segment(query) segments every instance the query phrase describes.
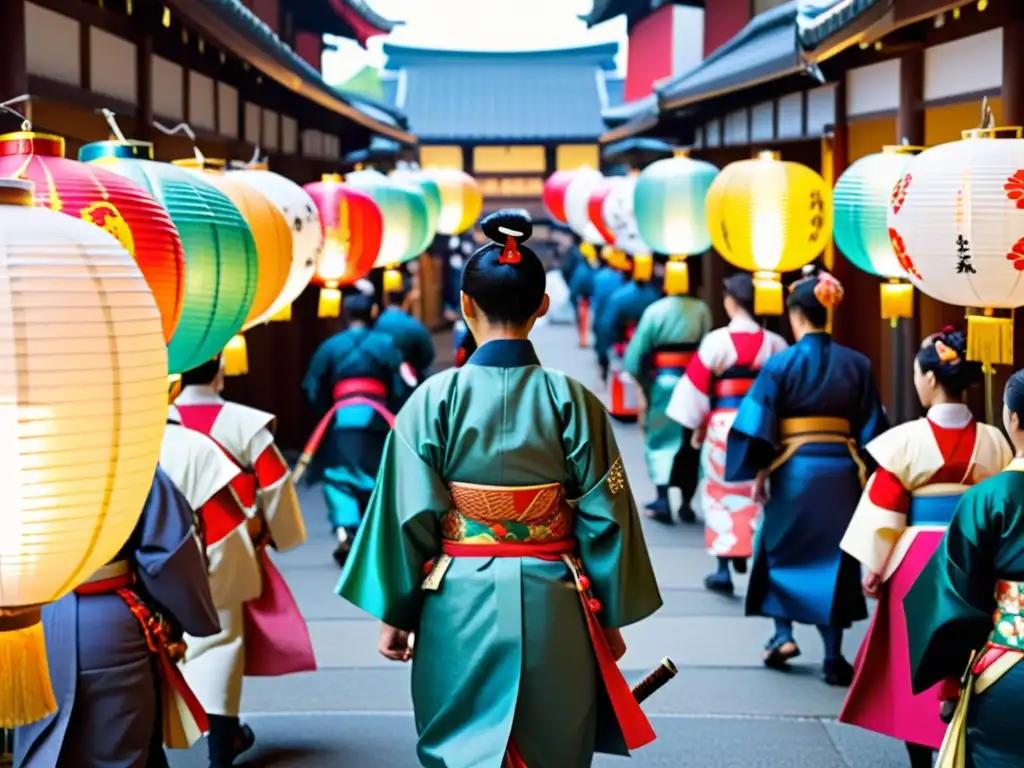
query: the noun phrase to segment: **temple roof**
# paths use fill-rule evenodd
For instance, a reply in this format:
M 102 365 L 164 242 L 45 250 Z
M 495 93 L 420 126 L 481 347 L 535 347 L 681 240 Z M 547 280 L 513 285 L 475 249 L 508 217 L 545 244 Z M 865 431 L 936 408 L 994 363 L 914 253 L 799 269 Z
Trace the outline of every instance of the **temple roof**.
M 375 12 L 365 0 L 284 0 L 296 28 L 328 34 L 355 40 L 365 47 L 367 40 L 371 37 L 388 34 L 404 22 L 386 19 Z
M 605 128 L 600 115 L 609 102 L 606 81 L 615 68 L 616 42 L 569 49 L 505 52 L 433 50 L 384 44 L 387 70 L 395 74 L 395 105 L 407 115 L 411 129 L 424 142 L 594 142 Z
M 861 19 L 870 11 L 884 11 L 892 6 L 892 0 L 801 0 L 797 17 L 798 34 L 801 44 L 808 49 L 813 49 L 831 36 L 840 32 L 846 27 Z
M 361 95 L 346 94 L 328 85 L 319 73 L 288 46 L 262 21 L 238 0 L 167 0 L 168 5 L 225 50 L 231 52 L 253 67 L 282 85 L 327 109 L 351 119 L 373 132 L 410 145 L 417 140 L 402 127 L 404 118 L 399 111 Z

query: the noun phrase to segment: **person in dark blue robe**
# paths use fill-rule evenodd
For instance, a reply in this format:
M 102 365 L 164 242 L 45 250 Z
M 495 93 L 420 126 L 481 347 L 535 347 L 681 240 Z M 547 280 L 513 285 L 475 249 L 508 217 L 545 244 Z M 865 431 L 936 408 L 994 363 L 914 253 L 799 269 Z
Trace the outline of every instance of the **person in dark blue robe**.
M 591 304 L 591 316 L 596 334 L 599 320 L 602 316 L 605 305 L 618 288 L 624 285 L 628 279 L 627 273 L 620 269 L 606 263 L 596 270 L 593 276 Z M 599 369 L 603 381 L 607 381 L 609 361 L 607 347 L 603 351 L 596 348 Z
M 138 523 L 116 557 L 81 587 L 42 609 L 48 663 L 58 710 L 51 716 L 14 730 L 14 765 L 18 768 L 155 768 L 168 766 L 162 747 L 161 694 L 154 657 L 139 619 L 113 586 L 120 581 L 168 624 L 171 634 L 179 639 L 183 632 L 200 638 L 215 635 L 220 628 L 208 581 L 206 565 L 194 534 L 193 512 L 184 497 L 166 474 L 158 467 Z
M 636 326 L 646 308 L 662 297 L 662 290 L 655 280 L 629 279 L 619 286 L 600 307 L 594 316 L 595 340 L 595 350 L 600 358 L 609 359 L 612 353 L 621 358 Z
M 386 296 L 386 308 L 379 314 L 374 325 L 374 330 L 390 335 L 405 360 L 413 369 L 419 382 L 427 378 L 436 355 L 436 351 L 431 333 L 424 324 L 410 313 L 408 307 L 409 290 L 406 284 L 401 290 L 388 292 Z
M 586 263 L 586 259 L 581 252 L 580 247 L 582 241 L 579 236 L 574 233 L 572 234 L 573 242 L 558 258 L 558 268 L 567 286 L 570 285 L 573 276 L 576 270 L 581 263 Z
M 773 617 L 776 630 L 766 645 L 764 665 L 783 670 L 800 652 L 793 636 L 793 622 L 816 625 L 825 644 L 823 676 L 829 685 L 850 685 L 853 668 L 842 656 L 842 631 L 868 615 L 861 588 L 859 563 L 839 547 L 856 507 L 869 471 L 863 447 L 889 427 L 867 357 L 834 342 L 826 330 L 829 314 L 842 300 L 842 286 L 828 273 L 808 274 L 792 286 L 786 304 L 796 344 L 768 359 L 742 403 L 728 437 L 726 455 L 726 481 L 755 482 L 755 498 L 764 504 L 763 518 L 755 546 L 754 561 L 746 601 L 746 614 Z
M 343 564 L 372 492 L 385 441 L 396 413 L 417 384 L 415 374 L 390 336 L 374 329 L 376 306 L 372 296 L 357 293 L 344 299 L 343 312 L 347 327 L 321 344 L 312 357 L 302 387 L 309 403 L 322 419 L 303 453 L 302 462 L 309 465 L 302 480 L 322 485 L 330 522 L 339 542 L 334 553 L 336 562 Z

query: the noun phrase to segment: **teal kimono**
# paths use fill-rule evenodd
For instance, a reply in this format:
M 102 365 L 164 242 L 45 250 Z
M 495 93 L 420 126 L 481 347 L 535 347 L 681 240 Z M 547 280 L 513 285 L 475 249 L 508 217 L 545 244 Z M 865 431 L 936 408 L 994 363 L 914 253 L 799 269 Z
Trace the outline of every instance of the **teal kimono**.
M 644 424 L 645 457 L 650 477 L 656 486 L 669 485 L 676 458 L 683 446 L 683 428 L 667 416 L 666 410 L 676 386 L 684 374 L 690 357 L 696 352 L 702 338 L 712 329 L 712 317 L 709 307 L 700 300 L 687 296 L 667 296 L 656 301 L 645 309 L 627 348 L 623 364 L 624 368 L 640 385 L 647 401 L 647 412 Z
M 1024 623 L 1024 461 L 1016 458 L 1005 471 L 974 486 L 963 493 L 941 544 L 904 599 L 914 694 L 918 694 L 936 684 L 965 676 L 965 686 L 947 738 L 949 749 L 959 745 L 964 758 L 950 763 L 957 768 L 1013 768 L 1024 764 L 1024 740 L 1020 735 L 1020 705 L 1024 695 Z M 970 674 L 964 674 L 970 662 Z
M 448 544 L 525 543 L 559 539 L 572 541 L 600 610 L 595 614 L 603 627 L 618 628 L 647 617 L 662 605 L 629 485 L 607 415 L 598 399 L 575 380 L 540 366 L 529 341 L 501 340 L 482 344 L 463 368 L 440 373 L 418 388 L 400 413 L 386 447 L 373 497 L 337 589 L 338 594 L 392 626 L 416 633 L 412 680 L 419 758 L 426 768 L 502 768 L 507 745 L 513 741 L 529 768 L 588 768 L 596 751 L 625 754 L 624 740 L 600 681 L 585 614 L 565 561 L 527 556 L 454 556 L 442 570 Z M 459 499 L 467 492 L 531 494 L 551 483 L 560 484 L 571 501 L 568 516 L 543 523 L 513 504 L 475 507 Z M 424 585 L 425 564 L 437 560 Z
M 432 337 L 426 326 L 410 314 L 397 307 L 388 307 L 378 316 L 373 329 L 390 336 L 406 361 L 413 369 L 420 383 L 430 375 L 430 368 L 434 361 L 436 353 Z
M 661 297 L 661 290 L 653 283 L 648 281 L 642 282 L 630 280 L 616 290 L 594 313 L 595 349 L 600 359 L 608 360 L 615 346 L 621 345 L 623 349 L 616 356 L 620 358 L 635 326 L 638 322 L 646 309 Z

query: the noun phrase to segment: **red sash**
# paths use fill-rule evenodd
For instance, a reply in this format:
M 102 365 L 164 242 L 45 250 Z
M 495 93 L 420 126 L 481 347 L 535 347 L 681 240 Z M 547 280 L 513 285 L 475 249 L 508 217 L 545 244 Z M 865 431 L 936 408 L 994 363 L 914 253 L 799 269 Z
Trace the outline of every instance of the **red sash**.
M 664 351 L 654 353 L 652 362 L 655 369 L 659 370 L 672 369 L 686 369 L 696 353 L 694 352 L 672 352 Z

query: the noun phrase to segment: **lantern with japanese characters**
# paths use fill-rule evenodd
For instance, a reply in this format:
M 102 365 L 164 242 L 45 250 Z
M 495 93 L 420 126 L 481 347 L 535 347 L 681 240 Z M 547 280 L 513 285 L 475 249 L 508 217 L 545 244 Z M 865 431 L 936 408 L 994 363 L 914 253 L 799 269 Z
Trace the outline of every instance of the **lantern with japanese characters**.
M 831 195 L 826 183 L 818 173 L 800 164 L 781 160 L 777 153 L 763 152 L 755 159 L 735 162 L 725 166 L 711 184 L 705 202 L 708 228 L 713 246 L 724 259 L 735 266 L 753 273 L 755 289 L 755 310 L 756 314 L 779 315 L 783 310 L 783 296 L 780 273 L 801 269 L 819 256 L 832 235 Z
M 323 175 L 322 181 L 306 185 L 305 189 L 318 208 L 324 232 L 324 247 L 317 265 L 314 281 L 321 286 L 318 313 L 319 317 L 338 317 L 341 304 L 341 288 L 352 285 L 370 272 L 380 251 L 385 226 L 380 208 L 369 194 L 342 182 L 340 175 Z
M 565 207 L 565 194 L 569 184 L 572 180 L 576 171 L 572 170 L 561 170 L 554 173 L 546 179 L 543 186 L 542 199 L 545 208 L 552 218 L 560 224 L 568 224 Z
M 185 263 L 180 237 L 167 212 L 141 187 L 115 174 L 66 158 L 64 138 L 30 131 L 0 136 L 0 176 L 29 180 L 35 184 L 36 204 L 83 220 L 102 228 L 115 237 L 136 260 L 151 289 L 161 314 L 165 339 L 170 340 L 181 318 L 186 286 Z
M 636 181 L 633 203 L 639 235 L 651 250 L 670 255 L 665 276 L 665 289 L 668 294 L 688 293 L 689 277 L 686 257 L 705 253 L 711 246 L 711 237 L 708 228 L 705 202 L 712 183 L 719 172 L 715 165 L 680 154 L 674 157 L 656 161 L 642 170 Z
M 292 240 L 291 231 L 285 218 L 269 199 L 257 190 L 224 173 L 224 160 L 200 160 L 191 158 L 173 162 L 177 166 L 198 174 L 225 195 L 238 209 L 252 233 L 258 260 L 258 274 L 256 290 L 252 305 L 240 331 L 228 343 L 223 350 L 224 372 L 227 376 L 243 375 L 248 373 L 247 345 L 243 333 L 258 323 L 284 289 L 290 272 L 292 256 Z
M 0 481 L 5 493 L 0 526 L 0 728 L 11 728 L 39 720 L 58 710 L 49 676 L 41 613 L 43 606 L 67 595 L 115 557 L 133 531 L 145 503 L 159 458 L 166 417 L 166 349 L 160 311 L 136 261 L 112 234 L 77 217 L 34 206 L 31 182 L 0 179 L 0 303 L 5 308 L 0 330 Z
M 851 263 L 868 274 L 885 279 L 881 286 L 881 315 L 895 326 L 899 319 L 913 316 L 913 287 L 907 280 L 907 274 L 892 244 L 887 223 L 887 216 L 894 187 L 905 174 L 906 168 L 912 157 L 912 148 L 894 146 L 858 159 L 838 178 L 833 191 L 834 239 L 840 250 Z
M 186 288 L 181 320 L 168 346 L 169 373 L 178 374 L 196 367 L 218 354 L 244 325 L 256 294 L 258 278 L 258 256 L 251 231 L 237 207 L 221 192 L 201 177 L 170 164 L 154 162 L 152 143 L 107 141 L 85 145 L 80 151 L 79 160 L 107 169 L 142 186 L 167 210 L 181 237 L 186 263 Z
M 592 222 L 588 214 L 588 207 L 591 194 L 603 183 L 604 177 L 599 171 L 587 168 L 582 168 L 573 172 L 573 176 L 566 189 L 564 203 L 568 226 L 586 243 L 593 245 L 601 245 L 606 243 L 599 230 Z
M 968 308 L 968 359 L 981 362 L 989 373 L 993 365 L 1013 363 L 1013 339 L 1012 310 L 1024 304 L 1024 141 L 1019 128 L 967 131 L 962 140 L 933 147 L 912 158 L 892 192 L 887 219 L 892 245 L 913 286 L 939 301 Z M 994 138 L 1001 131 L 1012 131 L 1016 138 Z
M 317 261 L 323 248 L 323 234 L 318 210 L 314 202 L 302 187 L 285 177 L 258 166 L 251 166 L 241 170 L 228 171 L 229 176 L 251 186 L 269 199 L 283 215 L 291 230 L 292 250 L 291 264 L 285 286 L 267 311 L 253 322 L 256 324 L 271 321 L 288 321 L 291 316 L 291 306 L 313 278 Z
M 440 193 L 441 205 L 437 227 L 439 234 L 451 236 L 459 235 L 471 228 L 479 218 L 483 208 L 483 196 L 475 179 L 463 171 L 452 168 L 434 168 L 424 171 L 425 175 L 436 183 Z

